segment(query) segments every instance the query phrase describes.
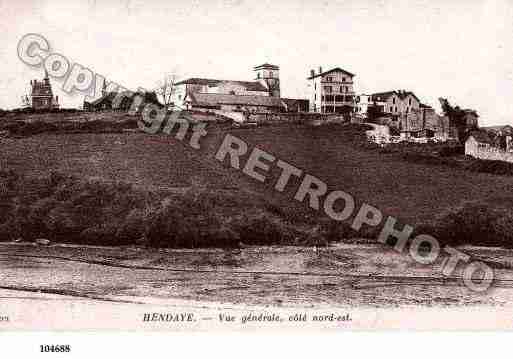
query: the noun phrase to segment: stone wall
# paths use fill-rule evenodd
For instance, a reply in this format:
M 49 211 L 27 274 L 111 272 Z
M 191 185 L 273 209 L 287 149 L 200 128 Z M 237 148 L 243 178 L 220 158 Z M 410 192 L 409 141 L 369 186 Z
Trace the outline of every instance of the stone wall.
M 471 136 L 465 144 L 465 154 L 477 158 L 485 160 L 492 160 L 508 162 L 513 163 L 513 152 L 504 151 L 502 149 L 485 144 L 482 144 L 476 141 Z

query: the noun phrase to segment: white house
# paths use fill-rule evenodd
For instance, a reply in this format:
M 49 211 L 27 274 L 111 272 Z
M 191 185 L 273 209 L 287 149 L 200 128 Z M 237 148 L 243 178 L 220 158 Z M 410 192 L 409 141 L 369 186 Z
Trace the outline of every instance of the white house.
M 356 96 L 355 100 L 356 104 L 355 112 L 361 115 L 366 116 L 367 114 L 368 108 L 372 103 L 371 99 L 371 95 L 363 94 Z
M 498 147 L 490 137 L 486 131 L 475 131 L 470 134 L 465 143 L 465 154 L 477 158 L 487 160 L 495 160 L 509 162 L 513 163 L 513 142 L 511 136 L 505 136 L 505 149 Z

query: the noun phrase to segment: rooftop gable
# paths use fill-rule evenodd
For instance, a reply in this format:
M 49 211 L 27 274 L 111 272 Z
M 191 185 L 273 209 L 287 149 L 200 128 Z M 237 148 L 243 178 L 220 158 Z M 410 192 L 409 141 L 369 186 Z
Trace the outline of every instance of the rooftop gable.
M 355 75 L 339 67 L 332 69 L 318 74 L 314 74 L 314 75 L 307 78 L 308 80 L 323 76 L 330 74 L 330 73 L 339 72 L 343 73 L 351 77 L 354 77 Z
M 375 93 L 371 95 L 373 99 L 377 98 L 381 98 L 381 99 L 377 101 L 385 101 L 392 96 L 395 95 L 401 99 L 402 100 L 403 100 L 410 95 L 416 99 L 419 103 L 421 102 L 419 98 L 411 91 L 399 90 L 393 90 L 391 91 L 387 91 L 383 92 Z
M 264 64 L 257 66 L 254 67 L 254 70 L 265 69 L 275 70 L 279 70 L 279 66 L 270 64 L 268 63 L 264 63 Z
M 184 80 L 177 83 L 174 85 L 180 85 L 187 84 L 209 86 L 214 87 L 223 84 L 231 83 L 239 85 L 245 87 L 247 91 L 268 92 L 267 88 L 257 81 L 247 81 L 225 80 L 212 79 L 200 78 L 191 78 Z

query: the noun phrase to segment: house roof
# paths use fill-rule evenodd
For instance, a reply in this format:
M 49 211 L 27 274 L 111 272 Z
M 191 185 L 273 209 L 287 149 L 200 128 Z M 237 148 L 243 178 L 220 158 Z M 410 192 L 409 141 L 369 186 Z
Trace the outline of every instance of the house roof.
M 479 116 L 475 110 L 471 109 L 463 109 L 463 111 L 465 114 L 469 114 L 474 116 L 479 117 Z
M 307 78 L 308 79 L 312 79 L 317 77 L 322 76 L 335 72 L 341 72 L 346 74 L 352 77 L 356 76 L 355 75 L 345 70 L 340 68 L 341 67 L 337 67 L 332 69 L 318 74 L 314 74 L 314 75 Z
M 502 126 L 493 126 L 481 127 L 481 129 L 488 131 L 494 132 L 513 133 L 513 127 L 509 125 L 504 125 Z
M 254 67 L 255 70 L 261 69 L 263 68 L 275 70 L 279 70 L 279 66 L 273 65 L 268 63 L 264 63 L 264 64 L 257 66 Z
M 420 102 L 420 100 L 413 92 L 409 91 L 404 91 L 398 91 L 398 94 L 399 98 L 403 99 L 407 97 L 409 95 L 413 96 L 416 100 Z
M 243 86 L 249 91 L 253 91 L 268 92 L 267 88 L 263 86 L 260 82 L 256 81 L 245 81 L 223 80 L 214 79 L 198 78 L 191 78 L 184 80 L 177 83 L 175 85 L 189 84 L 198 85 L 205 85 L 214 87 L 224 83 L 232 83 Z
M 137 92 L 130 94 L 132 95 L 123 98 L 122 101 L 130 100 L 136 95 L 142 95 L 144 98 L 144 102 L 157 104 L 162 106 L 155 93 L 156 92 Z M 112 103 L 119 92 L 112 91 L 107 93 L 99 98 L 89 103 L 90 105 L 97 106 L 104 103 Z
M 249 91 L 268 92 L 268 89 L 259 82 L 257 81 L 227 81 L 225 82 L 229 82 L 237 84 L 243 86 Z
M 214 84 L 214 85 L 220 82 L 221 80 L 210 79 L 202 78 L 188 78 L 188 79 L 175 83 L 175 85 L 189 84 L 204 85 L 209 85 Z
M 108 101 L 112 102 L 117 94 L 117 92 L 108 92 L 108 93 L 95 100 L 89 103 L 92 105 L 96 105 L 95 106 L 105 102 Z
M 390 91 L 382 92 L 371 94 L 371 96 L 373 100 L 377 99 L 382 100 L 386 100 L 390 97 L 394 95 L 397 95 L 397 93 L 394 89 L 394 91 Z
M 284 107 L 284 104 L 280 98 L 267 96 L 236 95 L 224 94 L 196 93 L 190 93 L 189 96 L 194 104 L 202 106 L 215 106 L 223 104 L 226 105 L 247 105 L 252 106 L 275 107 Z
M 413 96 L 416 100 L 420 102 L 419 98 L 411 91 L 399 90 L 394 90 L 390 91 L 375 93 L 371 95 L 374 100 L 374 97 L 381 98 L 386 101 L 388 98 L 394 95 L 398 96 L 402 101 L 405 98 L 409 95 Z
M 487 132 L 485 131 L 473 131 L 469 134 L 468 138 L 473 137 L 477 142 L 484 143 L 492 144 L 494 143 Z

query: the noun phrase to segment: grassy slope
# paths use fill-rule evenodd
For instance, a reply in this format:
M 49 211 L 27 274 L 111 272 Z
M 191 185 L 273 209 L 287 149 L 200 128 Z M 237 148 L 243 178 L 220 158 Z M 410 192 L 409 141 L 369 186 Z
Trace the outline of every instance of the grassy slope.
M 464 171 L 441 166 L 431 166 L 402 161 L 398 155 L 377 153 L 360 149 L 353 143 L 352 131 L 339 126 L 320 127 L 292 126 L 279 126 L 227 131 L 251 143 L 327 182 L 332 189 L 341 189 L 352 194 L 360 201 L 365 201 L 411 224 L 429 222 L 442 211 L 463 201 L 474 200 L 485 201 L 511 191 L 512 178 Z M 86 134 L 66 135 L 46 134 L 20 139 L 0 139 L 0 166 L 31 175 L 39 175 L 55 170 L 85 178 L 94 177 L 111 180 L 120 180 L 143 186 L 172 188 L 189 186 L 193 182 L 199 182 L 213 188 L 235 189 L 240 188 L 259 194 L 276 204 L 291 216 L 298 217 L 316 215 L 291 199 L 297 187 L 291 187 L 291 191 L 283 195 L 279 195 L 271 189 L 278 172 L 274 170 L 266 186 L 245 177 L 241 172 L 224 168 L 213 157 L 226 131 L 218 129 L 211 129 L 200 153 L 165 135 L 127 134 Z
M 240 135 L 259 146 L 269 150 L 278 157 L 289 162 L 326 182 L 333 189 L 341 189 L 353 195 L 360 200 L 372 204 L 388 214 L 396 216 L 412 224 L 427 222 L 447 208 L 465 201 L 484 201 L 510 193 L 513 182 L 512 178 L 472 172 L 447 167 L 413 163 L 402 160 L 400 154 L 381 154 L 374 151 L 365 151 L 355 145 L 344 129 L 335 127 L 299 128 L 290 129 L 272 128 L 262 128 Z

